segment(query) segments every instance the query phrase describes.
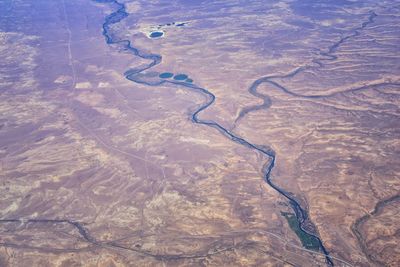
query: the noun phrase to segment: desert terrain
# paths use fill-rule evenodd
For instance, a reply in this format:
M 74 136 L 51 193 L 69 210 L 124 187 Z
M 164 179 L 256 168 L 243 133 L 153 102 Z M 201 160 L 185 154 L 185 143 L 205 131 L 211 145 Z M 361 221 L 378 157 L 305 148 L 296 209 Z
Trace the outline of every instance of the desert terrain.
M 399 102 L 400 72 L 400 1 L 116 1 L 112 0 L 44 1 L 0 1 L 0 234 L 0 266 L 399 266 L 400 138 Z

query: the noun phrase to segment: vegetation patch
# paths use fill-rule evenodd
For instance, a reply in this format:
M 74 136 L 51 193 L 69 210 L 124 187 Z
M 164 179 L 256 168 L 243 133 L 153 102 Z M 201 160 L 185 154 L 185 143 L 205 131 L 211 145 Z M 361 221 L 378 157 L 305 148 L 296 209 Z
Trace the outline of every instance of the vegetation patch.
M 286 219 L 290 227 L 296 234 L 299 238 L 303 246 L 307 249 L 318 251 L 320 246 L 319 243 L 318 239 L 302 230 L 300 227 L 295 214 L 286 212 L 281 212 L 282 216 L 284 216 Z

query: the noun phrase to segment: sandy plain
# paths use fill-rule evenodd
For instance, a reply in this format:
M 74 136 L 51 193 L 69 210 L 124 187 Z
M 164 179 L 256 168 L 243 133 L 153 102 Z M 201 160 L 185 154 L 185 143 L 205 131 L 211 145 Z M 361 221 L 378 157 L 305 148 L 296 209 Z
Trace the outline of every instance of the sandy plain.
M 232 142 L 213 129 L 193 124 L 189 116 L 204 100 L 203 96 L 174 85 L 148 86 L 130 82 L 122 75 L 127 69 L 149 63 L 115 46 L 108 46 L 100 32 L 104 18 L 114 10 L 112 5 L 80 0 L 75 2 L 63 1 L 14 1 L 0 21 L 2 28 L 0 53 L 3 59 L 1 84 L 0 129 L 1 183 L 0 266 L 137 266 L 325 266 L 324 255 L 304 248 L 281 212 L 292 212 L 286 200 L 262 180 L 262 168 L 268 159 L 259 154 Z M 395 266 L 399 263 L 398 228 L 399 157 L 398 62 L 399 21 L 398 8 L 391 2 L 326 7 L 318 4 L 311 6 L 297 2 L 249 2 L 246 8 L 238 8 L 238 3 L 217 1 L 210 5 L 194 6 L 192 11 L 179 1 L 166 4 L 155 1 L 125 2 L 130 15 L 112 28 L 115 34 L 131 40 L 139 50 L 163 55 L 162 63 L 148 71 L 186 73 L 198 84 L 214 93 L 217 98 L 216 103 L 202 113 L 201 118 L 213 120 L 254 143 L 269 145 L 277 152 L 277 164 L 272 174 L 274 182 L 292 194 L 307 210 L 318 233 L 337 266 Z M 277 78 L 272 80 L 297 95 L 289 94 L 270 83 L 259 84 L 257 91 L 270 97 L 271 107 L 251 111 L 240 117 L 241 110 L 262 104 L 262 100 L 246 91 L 255 80 L 268 75 L 282 76 L 300 67 L 307 69 L 291 78 Z M 188 21 L 187 27 L 168 29 L 165 38 L 150 40 L 140 29 L 173 21 Z M 331 53 L 336 58 L 321 55 L 344 36 L 350 36 Z M 366 27 L 358 29 L 372 17 L 372 12 L 377 15 Z

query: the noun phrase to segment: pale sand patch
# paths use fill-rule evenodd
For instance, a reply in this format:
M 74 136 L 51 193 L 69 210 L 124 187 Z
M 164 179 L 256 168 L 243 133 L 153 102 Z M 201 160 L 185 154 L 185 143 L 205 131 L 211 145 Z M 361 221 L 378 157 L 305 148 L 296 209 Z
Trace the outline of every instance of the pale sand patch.
M 16 202 L 13 202 L 5 208 L 3 207 L 2 211 L 2 215 L 4 215 L 8 214 L 17 210 L 19 206 Z M 19 200 L 18 202 L 20 202 Z
M 101 71 L 103 69 L 95 65 L 89 64 L 91 65 L 88 65 L 85 69 L 86 72 L 96 72 L 96 73 Z
M 81 102 L 90 106 L 96 106 L 101 103 L 104 99 L 104 96 L 100 94 L 92 92 L 84 92 L 86 93 L 81 93 L 77 98 L 77 100 Z
M 334 24 L 340 24 L 346 22 L 342 19 L 336 19 L 332 20 L 323 20 L 321 23 L 321 25 L 326 27 L 331 26 Z
M 209 140 L 205 139 L 194 138 L 190 137 L 183 137 L 183 136 L 178 139 L 182 142 L 186 142 L 200 144 L 209 144 Z
M 55 81 L 54 79 L 54 83 L 59 84 L 65 83 L 66 82 L 70 80 L 71 78 L 71 77 L 66 75 L 63 75 L 59 76 Z
M 105 115 L 112 118 L 117 119 L 115 118 L 119 118 L 123 115 L 122 114 L 118 109 L 112 108 L 99 108 L 97 107 L 94 109 Z
M 89 82 L 79 82 L 81 83 L 76 83 L 76 84 L 75 88 L 78 89 L 86 89 L 91 87 L 91 83 Z
M 108 82 L 99 82 L 98 84 L 98 88 L 103 88 L 110 87 L 110 83 Z
M 135 13 L 141 9 L 141 4 L 137 2 L 130 2 L 132 3 L 127 3 L 125 4 L 126 8 L 126 11 L 129 13 Z

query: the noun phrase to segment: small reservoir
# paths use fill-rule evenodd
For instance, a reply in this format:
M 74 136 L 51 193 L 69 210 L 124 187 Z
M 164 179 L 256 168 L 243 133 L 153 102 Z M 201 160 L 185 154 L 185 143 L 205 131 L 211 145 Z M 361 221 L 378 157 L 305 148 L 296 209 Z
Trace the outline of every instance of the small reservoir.
M 164 32 L 160 31 L 153 31 L 155 32 L 151 32 L 149 36 L 151 37 L 149 38 L 159 38 L 163 36 L 164 34 Z
M 166 72 L 162 73 L 158 76 L 163 79 L 168 79 L 173 77 L 174 75 L 174 74 L 169 72 Z
M 187 79 L 189 77 L 185 74 L 178 74 L 174 76 L 174 80 L 182 81 Z

